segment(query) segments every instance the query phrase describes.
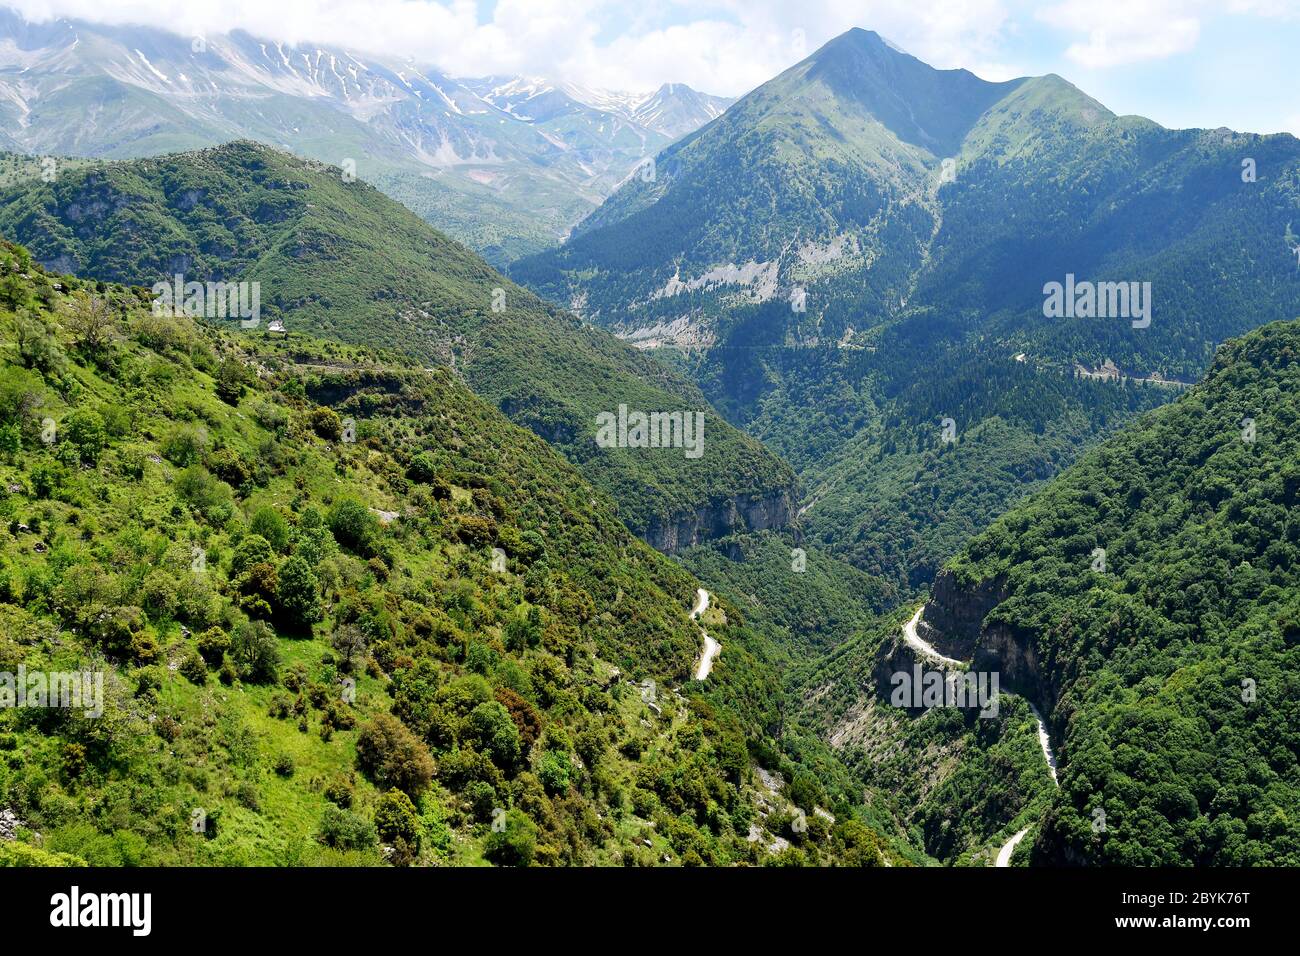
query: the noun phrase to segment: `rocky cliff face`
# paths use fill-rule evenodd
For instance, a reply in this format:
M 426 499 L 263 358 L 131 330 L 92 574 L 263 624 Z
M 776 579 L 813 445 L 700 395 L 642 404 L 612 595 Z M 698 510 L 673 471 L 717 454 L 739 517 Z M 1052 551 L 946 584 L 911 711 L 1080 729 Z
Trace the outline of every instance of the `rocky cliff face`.
M 783 528 L 789 524 L 794 508 L 794 488 L 783 488 L 758 496 L 739 495 L 714 501 L 695 510 L 673 515 L 664 520 L 653 520 L 647 528 L 634 530 L 642 539 L 661 552 L 674 554 L 700 543 L 741 531 L 758 531 Z
M 982 580 L 972 587 L 962 587 L 951 572 L 944 570 L 937 576 L 918 627 L 918 635 L 933 644 L 942 654 L 961 660 L 969 660 L 980 642 L 984 617 L 1006 597 L 1004 583 L 998 579 Z
M 1032 636 L 1003 625 L 985 627 L 984 618 L 1007 597 L 1005 582 L 999 578 L 986 579 L 971 585 L 962 585 L 951 572 L 945 570 L 936 578 L 917 633 L 942 653 L 960 660 L 972 660 L 972 670 L 998 670 L 1002 688 L 1026 696 L 1047 714 L 1054 709 L 1059 696 L 1059 688 L 1054 677 L 1041 659 L 1039 649 Z

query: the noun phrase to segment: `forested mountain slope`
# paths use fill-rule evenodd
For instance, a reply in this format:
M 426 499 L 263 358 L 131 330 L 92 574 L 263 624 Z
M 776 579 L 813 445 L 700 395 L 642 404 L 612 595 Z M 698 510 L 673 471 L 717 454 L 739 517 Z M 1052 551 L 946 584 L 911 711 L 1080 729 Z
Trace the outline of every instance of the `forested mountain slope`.
M 1060 787 L 1046 802 L 1028 851 L 1032 862 L 1128 865 L 1297 865 L 1300 856 L 1300 597 L 1300 469 L 1300 320 L 1270 324 L 1220 348 L 1205 382 L 1101 445 L 971 541 L 937 580 L 921 624 L 940 652 L 1001 673 L 1002 688 L 1025 695 L 1044 712 L 1060 764 Z M 897 631 L 884 627 L 845 650 L 806 682 L 808 705 L 828 739 L 844 740 L 877 724 L 868 716 L 889 708 L 855 691 L 897 644 Z M 1006 768 L 973 771 L 994 752 L 981 747 L 960 773 L 999 788 L 1007 786 Z M 1002 805 L 1006 825 L 1030 804 L 1023 799 Z M 956 815 L 966 821 L 979 790 L 969 790 Z M 939 742 L 922 735 L 917 748 Z
M 1202 374 L 1217 343 L 1260 324 L 1300 314 L 1300 142 L 1293 137 L 1163 128 L 1139 117 L 1119 117 L 1056 75 L 989 84 L 965 71 L 936 71 L 865 31 L 854 29 L 744 98 L 719 119 L 661 153 L 652 178 L 631 180 L 594 213 L 566 245 L 512 265 L 512 276 L 638 344 L 677 347 L 715 407 L 795 464 L 804 488 L 807 531 L 815 541 L 873 573 L 889 573 L 898 584 L 923 585 L 962 540 L 1131 415 L 1165 401 Z M 1045 316 L 1046 285 L 1081 281 L 1137 283 L 1128 313 L 1105 317 Z M 1117 378 L 1156 380 L 1149 387 L 1116 386 Z
M 790 510 L 794 476 L 783 462 L 717 416 L 690 380 L 612 337 L 544 303 L 368 185 L 347 179 L 340 170 L 298 159 L 254 143 L 238 142 L 212 150 L 62 171 L 52 182 L 29 180 L 0 195 L 0 233 L 27 243 L 39 261 L 60 271 L 148 287 L 181 274 L 188 280 L 222 279 L 260 282 L 264 322 L 280 319 L 288 329 L 401 350 L 425 363 L 452 366 L 481 395 L 555 445 L 593 481 L 614 496 L 628 525 L 666 551 L 733 530 L 783 526 Z M 596 445 L 597 415 L 617 412 L 621 404 L 634 411 L 700 413 L 705 417 L 703 453 L 688 459 L 682 449 L 601 448 Z
M 377 51 L 284 42 L 239 30 L 193 36 L 173 23 L 114 25 L 84 19 L 38 18 L 0 7 L 0 149 L 101 159 L 128 159 L 212 146 L 238 138 L 252 139 L 335 165 L 352 164 L 356 173 L 497 265 L 553 245 L 642 162 L 678 137 L 713 119 L 730 102 L 672 83 L 652 93 L 623 94 L 522 77 L 454 78 L 432 64 Z
M 0 804 L 21 821 L 17 842 L 0 841 L 0 863 L 183 864 L 605 864 L 899 862 L 826 752 L 806 767 L 781 751 L 778 685 L 764 640 L 722 599 L 703 622 L 726 649 L 706 684 L 686 681 L 702 635 L 687 613 L 699 582 L 626 531 L 612 502 L 536 436 L 512 424 L 445 369 L 424 370 L 391 354 L 263 331 L 241 334 L 151 312 L 147 291 L 47 274 L 18 246 L 0 247 L 0 671 L 102 673 L 102 714 L 27 706 L 0 708 Z M 755 767 L 781 774 L 789 784 L 775 793 Z

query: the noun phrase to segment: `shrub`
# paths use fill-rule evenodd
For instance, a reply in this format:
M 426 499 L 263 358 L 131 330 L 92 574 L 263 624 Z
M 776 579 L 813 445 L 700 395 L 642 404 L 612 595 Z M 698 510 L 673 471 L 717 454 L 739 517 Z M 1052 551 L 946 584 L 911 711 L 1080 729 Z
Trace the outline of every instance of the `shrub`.
M 318 838 L 323 845 L 342 850 L 363 850 L 374 846 L 378 840 L 374 825 L 363 817 L 336 806 L 327 806 L 322 814 Z
M 414 456 L 407 470 L 407 475 L 410 480 L 419 483 L 432 483 L 437 476 L 437 469 L 433 459 L 429 454 L 423 452 Z
M 208 436 L 205 428 L 188 425 L 178 425 L 168 433 L 162 444 L 161 449 L 164 457 L 179 467 L 186 468 L 199 462 L 206 453 L 208 446 Z
M 93 463 L 98 461 L 99 456 L 106 443 L 106 436 L 104 422 L 100 415 L 88 409 L 78 409 L 71 414 L 64 424 L 64 436 L 78 449 L 82 462 Z
M 520 733 L 509 712 L 500 702 L 494 700 L 477 705 L 470 715 L 468 723 L 469 731 L 475 741 L 497 766 L 508 772 L 513 770 L 518 763 L 520 755 Z
M 206 684 L 208 675 L 207 666 L 203 658 L 196 650 L 184 656 L 178 669 L 179 673 L 193 684 L 200 686 Z
M 274 683 L 277 679 L 280 660 L 279 650 L 274 633 L 266 623 L 261 621 L 245 621 L 237 628 L 230 644 L 229 657 L 241 679 L 254 683 Z
M 322 438 L 333 441 L 337 441 L 342 437 L 343 427 L 339 416 L 331 408 L 320 406 L 313 410 L 309 417 L 309 426 Z
M 201 466 L 196 464 L 186 468 L 176 479 L 174 486 L 177 496 L 212 524 L 224 524 L 233 513 L 233 492 L 229 485 L 217 479 Z
M 253 469 L 243 457 L 229 448 L 223 448 L 208 456 L 207 463 L 210 471 L 223 481 L 236 488 L 241 487 L 252 478 Z
M 540 735 L 542 728 L 541 719 L 531 704 L 515 691 L 506 687 L 497 687 L 494 692 L 494 696 L 506 709 L 519 731 L 521 749 L 524 755 L 529 751 Z
M 465 790 L 464 795 L 470 807 L 474 818 L 481 822 L 486 822 L 491 819 L 492 812 L 497 806 L 497 795 L 495 789 L 485 781 L 473 781 Z
M 147 573 L 141 588 L 141 604 L 154 620 L 168 620 L 174 616 L 177 608 L 178 598 L 177 582 L 170 571 L 159 568 Z
M 233 358 L 227 358 L 221 362 L 216 378 L 216 393 L 224 401 L 232 405 L 237 405 L 249 380 L 249 374 L 245 364 Z
M 420 822 L 414 805 L 409 797 L 399 790 L 390 790 L 382 795 L 376 808 L 374 818 L 375 828 L 381 841 L 394 849 L 392 860 L 395 865 L 409 865 L 420 852 Z
M 519 809 L 511 809 L 505 814 L 504 828 L 489 833 L 484 846 L 484 857 L 494 863 L 501 866 L 528 866 L 533 860 L 536 850 L 537 825 Z
M 61 463 L 50 461 L 37 463 L 31 470 L 31 484 L 33 495 L 37 500 L 56 498 L 62 491 L 66 482 L 68 473 L 66 468 Z
M 284 518 L 277 509 L 270 507 L 261 507 L 253 516 L 249 524 L 249 531 L 251 535 L 258 535 L 265 539 L 276 552 L 283 553 L 288 546 L 290 538 L 289 528 Z
M 357 740 L 358 765 L 381 787 L 401 789 L 413 798 L 418 798 L 430 782 L 434 769 L 433 760 L 424 743 L 396 718 L 387 714 L 381 714 L 362 727 Z
M 571 766 L 567 753 L 560 751 L 549 750 L 543 753 L 537 767 L 537 774 L 548 794 L 554 795 L 567 791 L 570 782 Z
M 235 787 L 234 796 L 238 804 L 257 813 L 260 809 L 260 799 L 255 785 L 249 781 L 242 781 Z
M 319 595 L 319 585 L 316 575 L 302 557 L 292 556 L 279 569 L 277 594 L 280 607 L 287 618 L 300 625 L 308 626 L 320 620 L 322 616 Z
M 255 566 L 259 564 L 271 564 L 275 556 L 270 543 L 260 535 L 253 533 L 245 536 L 236 547 L 232 555 L 231 568 L 232 576 L 238 577 L 247 573 Z
M 211 627 L 198 638 L 198 652 L 207 665 L 214 668 L 220 666 L 226 652 L 230 646 L 230 639 L 227 633 L 220 627 Z
M 372 554 L 379 527 L 377 517 L 363 505 L 355 500 L 346 499 L 336 503 L 330 511 L 328 522 L 331 531 L 340 545 L 363 557 L 368 557 Z
M 350 808 L 353 804 L 355 796 L 352 786 L 345 778 L 334 778 L 327 783 L 324 790 L 324 795 L 327 800 L 339 807 L 345 809 Z

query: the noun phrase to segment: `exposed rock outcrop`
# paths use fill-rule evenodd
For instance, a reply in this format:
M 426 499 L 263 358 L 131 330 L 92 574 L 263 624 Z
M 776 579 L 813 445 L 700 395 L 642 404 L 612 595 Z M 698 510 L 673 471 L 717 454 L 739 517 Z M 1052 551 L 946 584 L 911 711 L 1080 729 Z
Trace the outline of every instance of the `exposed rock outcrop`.
M 1003 579 L 990 577 L 970 585 L 962 585 L 951 572 L 944 570 L 937 577 L 917 628 L 918 634 L 944 655 L 970 661 L 973 670 L 999 671 L 1002 688 L 1025 696 L 1045 712 L 1052 713 L 1059 697 L 1059 688 L 1050 668 L 1045 666 L 1033 636 L 1002 624 L 984 626 L 987 615 L 1008 596 Z
M 984 617 L 1007 597 L 1003 580 L 994 578 L 981 581 L 972 587 L 962 587 L 950 571 L 944 570 L 937 576 L 917 629 L 919 634 L 944 655 L 961 660 L 969 660 L 980 642 Z
M 739 495 L 714 501 L 693 511 L 677 514 L 663 520 L 655 519 L 645 529 L 634 529 L 646 542 L 661 552 L 674 554 L 699 543 L 743 531 L 759 531 L 783 528 L 790 522 L 795 498 L 793 489 L 787 488 L 756 496 Z

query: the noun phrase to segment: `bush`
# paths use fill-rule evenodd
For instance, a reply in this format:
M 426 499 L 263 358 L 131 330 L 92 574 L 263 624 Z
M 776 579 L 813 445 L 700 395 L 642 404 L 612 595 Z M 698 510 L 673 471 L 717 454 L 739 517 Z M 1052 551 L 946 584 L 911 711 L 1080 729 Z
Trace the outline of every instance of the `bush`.
M 50 461 L 37 463 L 31 470 L 31 484 L 33 497 L 39 500 L 57 498 L 64 488 L 67 479 L 68 471 L 61 463 Z
M 106 436 L 104 422 L 100 415 L 87 409 L 78 409 L 71 414 L 64 424 L 64 435 L 78 450 L 82 461 L 90 464 L 96 463 L 106 443 Z
M 224 401 L 232 405 L 237 405 L 250 377 L 246 366 L 241 362 L 232 358 L 227 358 L 221 363 L 216 378 L 216 393 Z
M 337 441 L 342 437 L 343 427 L 339 416 L 331 408 L 320 406 L 313 410 L 309 417 L 310 427 L 322 438 L 332 441 Z
M 178 601 L 178 587 L 175 579 L 170 571 L 159 568 L 147 573 L 141 588 L 141 604 L 148 614 L 156 621 L 170 620 L 175 614 Z
M 303 558 L 293 555 L 279 568 L 278 585 L 278 599 L 280 607 L 287 618 L 296 624 L 308 626 L 320 620 L 322 616 L 319 595 L 319 584 L 315 574 Z
M 27 844 L 14 841 L 0 841 L 0 868 L 11 867 L 83 867 L 87 865 L 86 861 L 80 858 L 66 853 L 52 852 Z
M 325 845 L 339 850 L 362 850 L 372 848 L 377 843 L 377 835 L 374 825 L 363 817 L 347 810 L 332 805 L 326 807 L 322 815 L 318 837 L 319 841 Z
M 270 543 L 259 534 L 251 533 L 243 538 L 235 548 L 232 556 L 231 567 L 231 573 L 233 577 L 240 577 L 247 573 L 255 566 L 261 564 L 271 564 L 275 556 L 274 551 Z
M 399 790 L 390 790 L 381 796 L 374 816 L 375 828 L 381 841 L 393 848 L 392 862 L 396 865 L 409 865 L 418 855 L 420 847 L 420 822 L 414 805 L 409 797 Z
M 494 696 L 506 709 L 519 731 L 521 751 L 525 756 L 541 734 L 542 727 L 541 720 L 534 707 L 518 693 L 507 687 L 497 687 L 494 692 Z
M 278 646 L 274 633 L 266 623 L 261 621 L 246 621 L 237 628 L 230 644 L 229 658 L 235 667 L 240 678 L 256 684 L 273 683 L 277 680 L 280 657 Z
M 336 778 L 327 783 L 324 790 L 324 795 L 326 799 L 338 807 L 345 809 L 352 807 L 355 798 L 354 790 L 351 785 L 346 779 Z
M 495 789 L 485 781 L 475 781 L 470 783 L 465 790 L 464 795 L 470 807 L 473 817 L 480 822 L 488 822 L 491 818 L 493 811 L 498 805 L 498 799 Z
M 411 481 L 419 483 L 432 483 L 437 476 L 437 469 L 433 459 L 427 452 L 415 455 L 407 469 L 407 476 Z
M 212 524 L 217 525 L 224 524 L 233 514 L 233 492 L 229 485 L 217 479 L 200 465 L 193 465 L 183 470 L 173 485 L 177 496 Z
M 291 755 L 284 753 L 280 753 L 275 759 L 273 766 L 274 772 L 279 776 L 286 778 L 292 777 L 296 769 L 295 763 Z
M 501 866 L 528 866 L 533 860 L 536 850 L 537 825 L 519 809 L 511 809 L 505 814 L 504 829 L 490 832 L 484 846 L 484 857 L 494 863 Z
M 494 700 L 477 705 L 470 715 L 468 723 L 470 733 L 478 745 L 493 761 L 500 768 L 508 772 L 514 770 L 518 763 L 521 750 L 519 730 L 506 707 L 498 701 Z
M 328 522 L 329 528 L 340 545 L 363 557 L 370 557 L 374 551 L 374 545 L 379 529 L 378 519 L 369 509 L 355 500 L 346 499 L 336 503 L 330 511 Z
M 538 764 L 537 775 L 548 794 L 555 795 L 567 791 L 570 782 L 571 770 L 571 765 L 567 754 L 561 751 L 546 751 L 542 756 Z
M 415 800 L 426 789 L 433 775 L 434 764 L 425 744 L 395 717 L 387 714 L 380 714 L 362 728 L 357 739 L 358 764 L 380 787 L 401 789 Z
M 170 431 L 162 443 L 161 450 L 164 457 L 179 467 L 186 468 L 201 461 L 208 448 L 208 436 L 206 430 L 200 427 L 185 425 L 178 425 Z
M 186 655 L 179 666 L 178 670 L 180 674 L 192 683 L 198 686 L 206 685 L 208 675 L 207 666 L 203 658 L 198 652 L 194 651 Z
M 249 524 L 249 532 L 253 535 L 259 535 L 268 542 L 276 552 L 282 553 L 287 549 L 290 538 L 290 533 L 288 525 L 279 511 L 271 507 L 262 507 L 254 514 Z
M 198 638 L 198 652 L 207 665 L 214 668 L 220 666 L 226 652 L 230 646 L 230 639 L 227 633 L 220 627 L 211 627 Z
M 240 488 L 253 477 L 253 470 L 249 463 L 239 454 L 228 448 L 224 448 L 215 452 L 206 459 L 209 470 L 219 478 L 235 488 Z

